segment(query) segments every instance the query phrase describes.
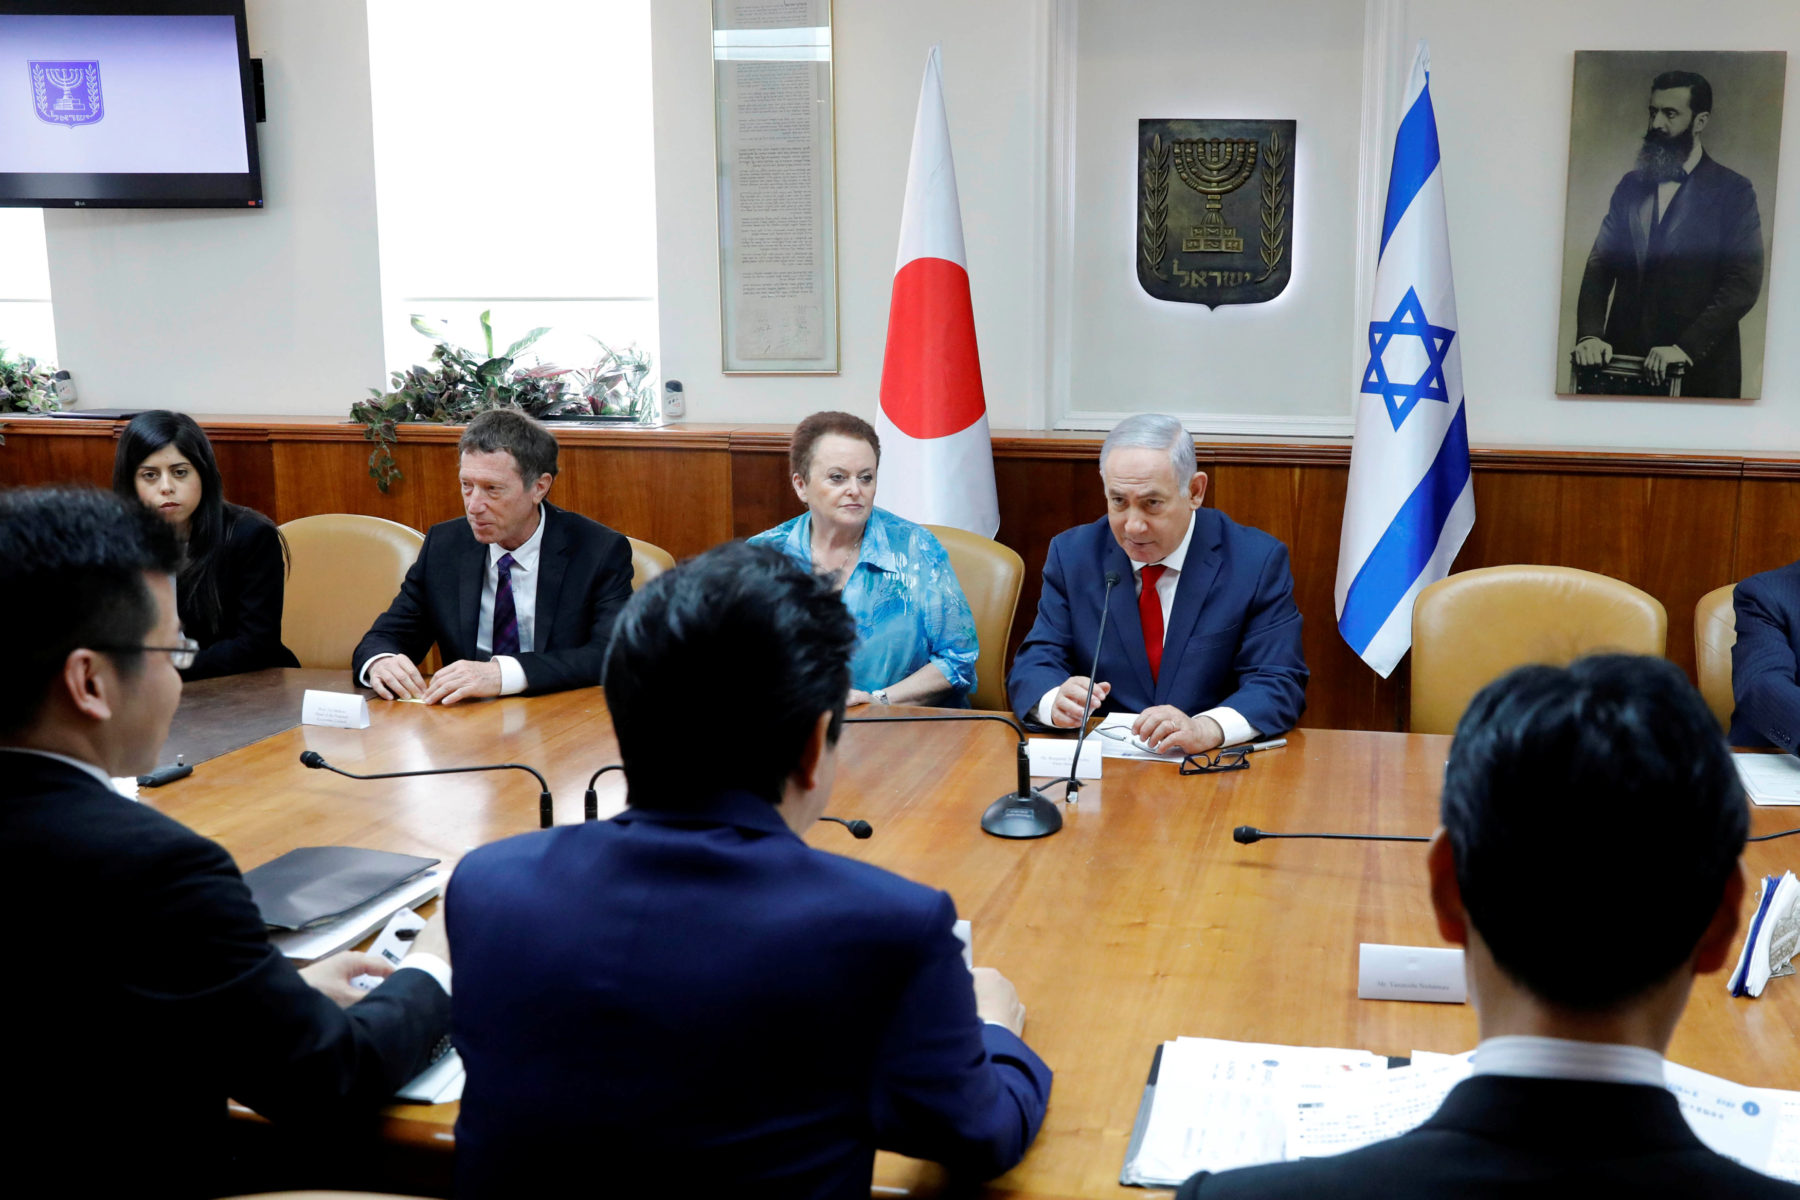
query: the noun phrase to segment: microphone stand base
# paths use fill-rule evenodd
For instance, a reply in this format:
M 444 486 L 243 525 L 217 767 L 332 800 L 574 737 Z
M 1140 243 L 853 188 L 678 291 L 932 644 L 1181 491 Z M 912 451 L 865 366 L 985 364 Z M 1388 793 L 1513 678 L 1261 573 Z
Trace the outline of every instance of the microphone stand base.
M 1063 827 L 1063 816 L 1056 804 L 1034 789 L 1026 796 L 1010 793 L 999 798 L 984 812 L 981 822 L 982 831 L 994 836 L 1011 839 L 1034 839 L 1054 834 Z

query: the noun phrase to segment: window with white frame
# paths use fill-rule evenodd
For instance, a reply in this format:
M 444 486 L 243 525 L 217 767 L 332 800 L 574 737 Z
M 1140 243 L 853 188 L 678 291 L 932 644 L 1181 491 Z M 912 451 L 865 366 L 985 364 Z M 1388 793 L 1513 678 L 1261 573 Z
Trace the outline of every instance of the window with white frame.
M 552 329 L 532 350 L 543 362 L 579 369 L 596 361 L 594 338 L 618 349 L 634 343 L 655 356 L 657 349 L 656 260 L 649 0 L 373 0 L 369 0 L 370 58 L 386 355 L 390 370 L 425 361 L 431 343 L 410 328 L 409 316 L 419 313 L 467 346 L 482 346 L 479 313 L 491 309 L 496 351 L 539 325 Z
M 41 364 L 53 364 L 57 358 L 42 209 L 30 208 L 0 208 L 0 347 L 11 353 L 35 359 Z

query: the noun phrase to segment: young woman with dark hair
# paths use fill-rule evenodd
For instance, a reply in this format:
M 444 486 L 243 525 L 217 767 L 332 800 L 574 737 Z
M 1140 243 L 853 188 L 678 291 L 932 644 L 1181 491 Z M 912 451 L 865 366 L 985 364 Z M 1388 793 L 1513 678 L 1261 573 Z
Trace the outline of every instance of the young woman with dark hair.
M 198 424 L 186 414 L 160 410 L 139 414 L 124 428 L 115 458 L 113 489 L 120 496 L 142 502 L 170 524 L 184 545 L 183 564 L 177 579 L 178 610 L 186 634 L 202 646 L 192 666 L 180 674 L 189 681 L 268 668 L 300 665 L 280 640 L 287 558 L 286 543 L 270 520 L 254 510 L 226 502 L 211 444 Z

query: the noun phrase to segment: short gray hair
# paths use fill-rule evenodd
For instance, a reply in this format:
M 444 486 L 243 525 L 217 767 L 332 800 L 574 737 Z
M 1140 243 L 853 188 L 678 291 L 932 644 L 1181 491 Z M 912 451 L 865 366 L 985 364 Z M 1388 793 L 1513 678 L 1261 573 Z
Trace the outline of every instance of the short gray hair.
M 1108 457 L 1116 448 L 1165 450 L 1169 454 L 1177 484 L 1186 484 L 1197 471 L 1196 455 L 1192 438 L 1178 419 L 1163 414 L 1136 414 L 1121 420 L 1108 434 L 1101 449 L 1099 462 L 1102 473 Z
M 484 410 L 469 422 L 459 442 L 459 454 L 507 452 L 511 454 L 523 483 L 528 490 L 544 474 L 555 476 L 558 472 L 558 448 L 554 435 L 539 422 L 521 410 L 510 408 Z

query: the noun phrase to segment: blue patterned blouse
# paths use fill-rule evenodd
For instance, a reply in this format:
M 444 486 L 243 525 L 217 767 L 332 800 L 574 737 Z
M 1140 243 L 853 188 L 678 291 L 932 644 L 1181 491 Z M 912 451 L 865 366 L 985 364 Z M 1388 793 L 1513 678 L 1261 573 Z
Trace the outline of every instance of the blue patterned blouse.
M 979 646 L 971 611 L 942 544 L 926 528 L 876 507 L 871 510 L 858 559 L 841 593 L 857 624 L 859 643 L 851 663 L 853 688 L 872 692 L 898 683 L 928 663 L 936 664 L 960 700 L 974 687 Z M 805 566 L 811 567 L 811 512 L 749 538 L 750 543 L 774 546 Z

